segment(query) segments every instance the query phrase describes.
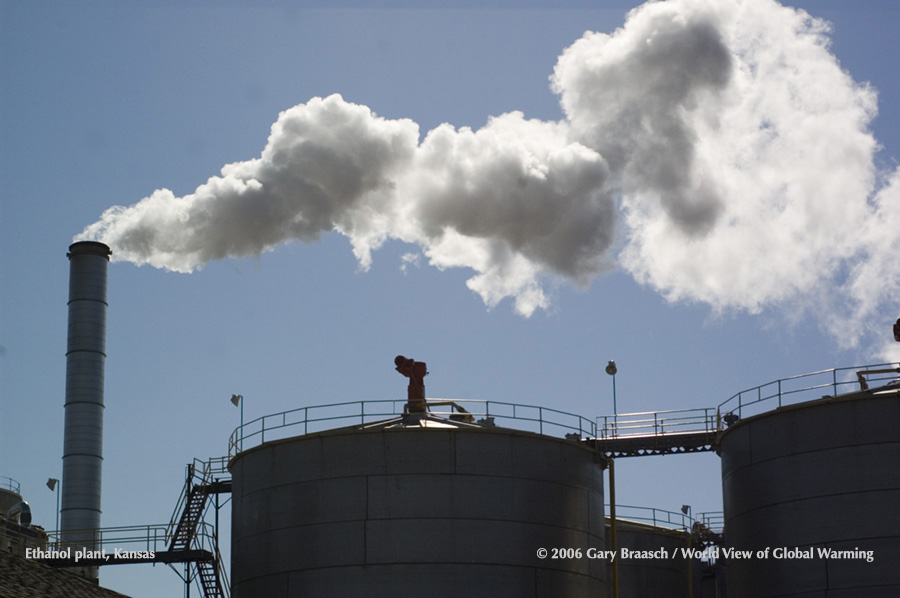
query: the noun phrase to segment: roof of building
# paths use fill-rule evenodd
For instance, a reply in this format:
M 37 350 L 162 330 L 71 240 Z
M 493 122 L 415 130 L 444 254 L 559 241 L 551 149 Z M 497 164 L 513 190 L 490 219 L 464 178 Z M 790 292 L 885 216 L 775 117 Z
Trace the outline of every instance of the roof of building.
M 0 596 L 7 598 L 129 598 L 122 594 L 99 586 L 67 570 L 54 568 L 43 563 L 0 550 Z

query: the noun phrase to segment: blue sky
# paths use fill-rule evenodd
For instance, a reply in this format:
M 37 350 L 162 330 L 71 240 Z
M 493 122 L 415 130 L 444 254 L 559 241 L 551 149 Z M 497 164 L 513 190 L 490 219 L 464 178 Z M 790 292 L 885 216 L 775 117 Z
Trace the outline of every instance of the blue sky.
M 528 119 L 557 122 L 565 117 L 549 81 L 560 54 L 587 30 L 612 33 L 638 2 L 568 3 L 520 8 L 497 2 L 486 7 L 423 8 L 415 3 L 346 3 L 339 8 L 281 2 L 225 3 L 12 2 L 0 1 L 0 414 L 0 474 L 18 479 L 40 525 L 54 528 L 55 498 L 43 482 L 61 474 L 69 242 L 112 205 L 132 205 L 160 188 L 183 197 L 220 172 L 223 165 L 258 158 L 280 112 L 334 92 L 386 119 L 413 119 L 421 138 L 443 122 L 480 129 L 490 117 L 517 110 Z M 398 352 L 429 363 L 428 396 L 485 399 L 546 406 L 591 417 L 612 412 L 611 380 L 602 370 L 610 358 L 618 362 L 617 397 L 619 412 L 714 407 L 740 390 L 794 374 L 879 361 L 881 340 L 868 333 L 853 347 L 842 346 L 824 324 L 831 312 L 809 308 L 828 286 L 765 302 L 757 313 L 729 305 L 718 311 L 701 300 L 668 301 L 651 283 L 641 284 L 621 265 L 581 288 L 552 273 L 539 278 L 550 305 L 527 318 L 515 312 L 511 297 L 490 308 L 466 284 L 472 269 L 432 267 L 424 257 L 404 269 L 402 256 L 425 251 L 421 245 L 392 238 L 374 252 L 369 270 L 361 269 L 346 236 L 328 232 L 314 243 L 291 242 L 256 257 L 215 259 L 189 275 L 121 262 L 110 264 L 105 429 L 103 524 L 109 526 L 167 522 L 179 493 L 187 461 L 226 454 L 228 436 L 239 423 L 239 412 L 228 402 L 232 392 L 245 395 L 245 420 L 302 406 L 353 400 L 404 398 L 406 382 L 392 368 Z M 795 3 L 832 23 L 830 50 L 853 79 L 877 90 L 879 111 L 868 127 L 881 146 L 873 161 L 884 177 L 895 171 L 900 148 L 898 9 L 885 1 Z M 618 502 L 677 511 L 685 503 L 696 512 L 722 508 L 717 456 L 703 455 L 623 460 L 617 468 Z M 181 587 L 173 572 L 147 566 L 103 569 L 102 584 L 135 597 L 171 595 Z M 888 336 L 899 307 L 883 301 L 866 324 Z M 752 268 L 777 268 L 777 260 L 761 261 Z

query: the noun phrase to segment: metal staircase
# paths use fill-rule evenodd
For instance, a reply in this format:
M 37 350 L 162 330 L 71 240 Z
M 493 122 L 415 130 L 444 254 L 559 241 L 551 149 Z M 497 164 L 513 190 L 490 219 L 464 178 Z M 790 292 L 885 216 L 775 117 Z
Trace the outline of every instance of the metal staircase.
M 169 546 L 169 550 L 174 551 L 189 549 L 194 538 L 198 524 L 202 518 L 205 510 L 208 494 L 206 490 L 208 483 L 208 472 L 203 468 L 199 474 L 199 483 L 193 479 L 198 476 L 196 463 L 188 464 L 188 473 L 185 488 L 176 511 L 183 506 L 178 523 L 173 532 Z
M 218 561 L 218 554 L 216 554 L 217 560 L 213 561 L 198 561 L 196 564 L 198 571 L 200 583 L 202 589 L 205 597 L 224 597 L 225 595 L 219 572 Z
M 218 514 L 219 500 L 215 500 L 216 514 L 216 526 L 204 521 L 211 503 L 209 497 L 231 492 L 232 485 L 227 466 L 227 458 L 221 457 L 204 461 L 196 459 L 187 466 L 187 475 L 184 487 L 168 524 L 102 528 L 86 530 L 68 530 L 72 533 L 93 535 L 95 545 L 111 553 L 117 548 L 139 544 L 139 550 L 121 557 L 112 558 L 100 556 L 86 559 L 82 556 L 63 558 L 58 557 L 42 559 L 45 564 L 54 567 L 95 567 L 118 564 L 161 563 L 172 567 L 188 585 L 196 581 L 202 590 L 205 598 L 230 598 L 230 587 L 227 573 L 218 548 Z M 59 530 L 49 532 L 52 547 L 57 550 L 66 549 L 69 545 L 61 542 Z M 173 568 L 176 564 L 184 564 L 184 575 Z
M 204 517 L 209 506 L 209 497 L 218 493 L 230 492 L 231 488 L 230 480 L 214 479 L 214 474 L 227 474 L 226 458 L 219 458 L 206 461 L 196 459 L 188 465 L 185 485 L 177 503 L 167 530 L 167 538 L 168 552 L 200 555 L 189 560 L 185 559 L 186 565 L 186 578 L 191 578 L 190 568 L 194 566 L 196 575 L 205 598 L 227 598 L 229 594 L 227 577 L 218 548 L 218 536 L 205 533 L 198 533 L 198 529 L 205 526 Z

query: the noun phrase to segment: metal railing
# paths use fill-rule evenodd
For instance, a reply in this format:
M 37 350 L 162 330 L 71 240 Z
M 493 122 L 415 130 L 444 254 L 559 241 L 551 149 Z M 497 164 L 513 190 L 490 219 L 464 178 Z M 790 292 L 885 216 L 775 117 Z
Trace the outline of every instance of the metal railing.
M 703 545 L 721 543 L 724 529 L 724 515 L 723 511 L 695 513 L 692 517 L 690 510 L 675 512 L 660 509 L 627 505 L 616 505 L 616 520 L 642 523 L 657 527 L 690 533 L 697 545 Z M 610 504 L 605 504 L 606 512 L 609 513 Z M 704 560 L 713 560 L 712 555 L 708 555 Z
M 475 418 L 516 423 L 513 427 L 543 434 L 547 432 L 577 435 L 582 437 L 608 439 L 647 436 L 660 436 L 694 433 L 715 433 L 722 430 L 732 417 L 740 418 L 808 400 L 850 392 L 860 385 L 859 370 L 870 370 L 879 377 L 869 379 L 869 383 L 892 380 L 900 370 L 900 364 L 890 363 L 864 366 L 837 368 L 784 378 L 739 392 L 714 408 L 688 409 L 599 416 L 593 421 L 578 415 L 544 407 L 485 400 L 453 400 Z M 228 460 L 243 450 L 269 441 L 331 429 L 338 423 L 363 425 L 402 415 L 406 400 L 387 400 L 355 401 L 303 407 L 257 418 L 235 429 L 229 439 Z M 453 417 L 453 411 L 432 411 L 432 415 Z M 447 405 L 451 402 L 443 399 L 430 399 L 429 404 Z
M 214 527 L 205 522 L 201 522 L 195 535 L 196 539 L 196 548 L 207 551 L 214 555 L 214 561 L 220 584 L 219 588 L 226 598 L 230 596 L 231 587 L 228 572 L 229 567 L 223 560 L 219 549 Z M 201 596 L 203 591 L 201 587 Z
M 655 508 L 616 504 L 616 521 L 629 521 L 647 523 L 653 526 L 676 530 L 690 530 L 696 520 L 687 514 L 682 512 L 674 512 Z M 610 504 L 605 504 L 606 512 L 609 512 Z
M 92 549 L 100 546 L 113 548 L 128 545 L 141 544 L 143 550 L 157 554 L 168 552 L 170 524 L 148 524 L 150 525 L 110 527 L 84 530 L 67 530 L 64 534 L 72 534 L 82 538 L 92 537 Z M 230 596 L 230 584 L 227 573 L 227 568 L 223 562 L 217 547 L 214 527 L 201 520 L 194 534 L 194 549 L 206 551 L 213 555 L 221 583 L 221 588 L 225 596 Z M 84 545 L 84 541 L 72 542 L 61 542 L 60 537 L 63 532 L 55 530 L 48 532 L 50 550 L 62 551 L 71 548 L 76 549 Z M 153 558 L 146 562 L 156 562 Z
M 685 433 L 715 433 L 738 419 L 755 415 L 787 405 L 851 392 L 896 379 L 900 371 L 900 364 L 891 363 L 829 369 L 790 377 L 773 381 L 739 392 L 720 404 L 717 408 L 691 409 L 634 413 L 601 416 L 596 419 L 596 426 L 600 439 L 611 439 L 628 437 L 661 436 Z
M 724 511 L 714 511 L 712 512 L 701 512 L 696 514 L 696 520 L 706 527 L 710 531 L 717 534 L 722 534 L 724 529 Z
M 870 378 L 867 382 L 886 382 L 895 379 L 900 371 L 898 362 L 831 369 L 784 378 L 739 392 L 720 404 L 717 409 L 723 418 L 727 416 L 742 418 L 766 412 L 783 406 L 860 390 L 862 377 L 856 374 L 861 370 L 876 370 L 877 378 Z M 886 374 L 894 371 L 892 375 Z
M 20 494 L 20 483 L 12 478 L 5 476 L 0 476 L 0 488 L 9 490 L 16 493 L 16 494 Z
M 713 408 L 633 413 L 602 416 L 597 418 L 596 426 L 601 439 L 609 439 L 627 437 L 650 436 L 656 436 L 702 432 L 714 433 L 718 430 L 717 411 Z
M 186 482 L 182 489 L 171 516 L 166 532 L 166 541 L 170 542 L 178 526 L 181 514 L 186 505 L 191 487 L 206 484 L 212 481 L 213 474 L 220 473 L 229 474 L 227 467 L 227 457 L 215 457 L 205 461 L 196 457 L 188 467 Z M 205 517 L 205 512 L 209 507 L 208 503 L 200 517 Z
M 69 547 L 78 547 L 85 544 L 84 539 L 68 542 L 61 541 L 61 534 L 70 535 L 77 538 L 93 537 L 92 544 L 106 546 L 111 545 L 142 544 L 145 550 L 157 552 L 165 550 L 166 546 L 166 524 L 147 524 L 149 525 L 109 527 L 85 530 L 68 530 L 64 532 L 57 530 L 47 532 L 50 540 L 49 545 L 57 550 Z
M 372 400 L 347 402 L 299 408 L 258 418 L 239 427 L 230 435 L 228 455 L 230 459 L 241 451 L 271 440 L 303 435 L 332 428 L 337 421 L 350 425 L 365 425 L 389 418 L 399 417 L 408 402 L 404 400 Z M 543 434 L 547 433 L 576 434 L 581 437 L 594 438 L 597 430 L 595 422 L 582 416 L 545 407 L 484 400 L 462 400 L 430 399 L 427 403 L 445 406 L 453 403 L 464 408 L 467 415 L 489 424 L 499 421 L 517 423 L 516 428 Z M 428 414 L 451 418 L 460 415 L 452 410 L 440 411 L 430 409 Z
M 206 492 L 203 488 L 219 478 L 213 477 L 217 474 L 226 474 L 226 477 L 230 476 L 227 466 L 229 458 L 225 457 L 215 457 L 205 460 L 195 458 L 186 468 L 186 479 L 169 522 L 165 527 L 164 540 L 166 550 L 172 550 L 175 545 L 175 538 L 185 510 L 190 508 L 189 502 L 193 491 Z M 187 521 L 185 525 L 196 526 L 186 537 L 187 546 L 192 550 L 203 550 L 213 555 L 213 566 L 218 579 L 217 596 L 219 591 L 226 597 L 230 596 L 230 583 L 228 579 L 227 569 L 218 548 L 217 528 L 204 521 L 211 504 L 204 493 L 202 509 L 194 514 L 196 521 Z M 200 587 L 201 595 L 207 595 L 202 586 L 200 568 L 203 564 L 197 563 L 197 576 L 191 576 L 185 572 L 187 583 L 192 579 Z

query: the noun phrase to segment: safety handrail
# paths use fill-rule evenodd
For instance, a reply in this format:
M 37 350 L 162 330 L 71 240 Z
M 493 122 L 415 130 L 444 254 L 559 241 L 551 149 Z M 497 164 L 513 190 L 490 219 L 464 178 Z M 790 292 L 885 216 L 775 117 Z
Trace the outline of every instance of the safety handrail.
M 688 433 L 716 433 L 738 419 L 788 405 L 823 396 L 823 391 L 831 391 L 830 397 L 858 389 L 866 390 L 869 384 L 895 379 L 900 371 L 900 364 L 890 363 L 830 369 L 783 378 L 741 391 L 720 404 L 717 408 L 693 409 L 630 413 L 597 417 L 597 430 L 601 439 L 608 439 Z M 867 375 L 877 377 L 866 380 Z
M 59 549 L 70 546 L 77 547 L 84 544 L 84 539 L 65 543 L 61 539 L 61 534 L 71 535 L 75 537 L 84 537 L 89 534 L 93 536 L 91 544 L 102 545 L 134 544 L 139 543 L 144 544 L 146 551 L 161 551 L 166 549 L 166 534 L 167 524 L 146 524 L 148 525 L 107 527 L 102 528 L 79 530 L 67 530 L 63 532 L 59 530 L 52 530 L 47 532 L 50 546 Z
M 235 429 L 230 437 L 228 454 L 230 459 L 242 451 L 270 440 L 307 434 L 324 430 L 337 421 L 363 425 L 387 418 L 398 417 L 402 414 L 407 400 L 389 400 L 354 401 L 304 407 L 257 418 Z M 588 418 L 558 410 L 545 407 L 504 402 L 469 399 L 428 399 L 429 406 L 451 406 L 450 411 L 436 411 L 429 408 L 429 414 L 451 418 L 460 414 L 458 408 L 463 407 L 467 419 L 489 422 L 499 420 L 529 423 L 521 427 L 543 434 L 548 430 L 588 437 L 596 437 L 596 424 Z
M 724 529 L 724 515 L 722 511 L 696 513 L 692 515 L 689 508 L 684 511 L 676 512 L 656 508 L 616 504 L 616 520 L 621 521 L 642 523 L 661 528 L 689 532 L 702 544 L 720 542 Z M 610 511 L 610 505 L 606 503 L 606 513 Z
M 702 432 L 716 433 L 717 429 L 716 409 L 710 408 L 631 413 L 602 416 L 598 417 L 596 425 L 600 439 L 611 439 L 627 437 L 656 436 Z
M 201 525 L 196 536 L 196 547 L 202 550 L 206 550 L 214 555 L 216 568 L 219 578 L 220 584 L 220 588 L 226 597 L 230 596 L 230 583 L 227 571 L 228 568 L 223 560 L 214 535 L 214 528 L 205 522 L 201 522 Z M 201 529 L 203 533 L 200 533 Z
M 187 465 L 187 473 L 186 480 L 175 506 L 166 531 L 167 541 L 171 541 L 178 527 L 182 513 L 188 501 L 191 489 L 195 486 L 205 484 L 210 481 L 212 473 L 212 464 L 214 460 L 206 461 L 196 458 L 194 458 L 192 463 Z
M 9 490 L 16 493 L 16 494 L 20 494 L 20 483 L 16 480 L 12 478 L 5 476 L 0 476 L 0 488 Z
M 691 529 L 695 519 L 686 513 L 680 512 L 676 512 L 650 507 L 616 504 L 616 521 L 622 520 L 648 523 L 655 527 L 663 527 L 669 529 Z M 610 505 L 606 503 L 605 507 L 608 513 Z
M 724 511 L 712 511 L 710 512 L 701 512 L 696 514 L 696 520 L 702 524 L 713 533 L 721 534 L 724 529 Z
M 878 374 L 894 372 L 895 376 L 880 376 L 868 382 L 888 381 L 896 378 L 899 363 L 881 363 L 861 366 L 835 368 L 783 378 L 738 392 L 717 407 L 723 418 L 727 416 L 741 418 L 759 414 L 769 410 L 813 399 L 838 395 L 856 390 L 855 386 L 865 391 L 865 387 L 857 373 L 861 370 L 876 370 L 869 373 Z
M 881 374 L 900 371 L 898 362 L 836 368 L 784 378 L 739 392 L 714 408 L 689 409 L 621 414 L 601 416 L 592 421 L 578 415 L 544 407 L 486 400 L 430 399 L 427 404 L 459 406 L 465 405 L 465 411 L 474 418 L 493 419 L 527 422 L 541 434 L 547 428 L 582 437 L 607 439 L 629 437 L 695 433 L 715 433 L 725 428 L 731 421 L 778 407 L 804 401 L 825 390 L 831 390 L 831 396 L 850 391 L 850 385 L 860 384 L 855 372 L 862 370 L 873 370 L 868 374 Z M 235 429 L 229 439 L 228 460 L 244 449 L 272 440 L 326 430 L 339 420 L 364 425 L 384 418 L 398 417 L 403 411 L 407 401 L 397 399 L 353 401 L 303 407 L 257 418 Z M 429 411 L 435 415 L 452 417 L 454 413 L 452 408 L 449 412 Z M 887 375 L 873 381 L 890 380 Z

